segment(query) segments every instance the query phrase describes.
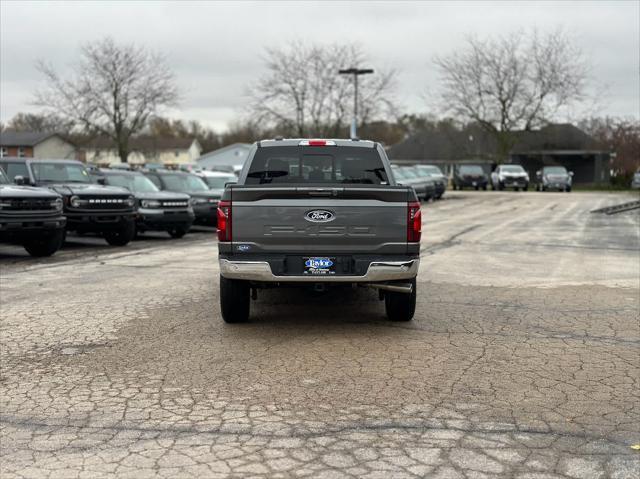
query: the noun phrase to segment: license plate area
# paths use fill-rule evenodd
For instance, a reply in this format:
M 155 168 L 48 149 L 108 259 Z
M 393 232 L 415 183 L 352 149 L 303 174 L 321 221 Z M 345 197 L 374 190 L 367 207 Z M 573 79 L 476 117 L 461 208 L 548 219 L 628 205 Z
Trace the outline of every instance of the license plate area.
M 303 274 L 311 276 L 326 276 L 335 275 L 337 262 L 335 257 L 321 256 L 316 256 L 314 257 L 303 257 Z

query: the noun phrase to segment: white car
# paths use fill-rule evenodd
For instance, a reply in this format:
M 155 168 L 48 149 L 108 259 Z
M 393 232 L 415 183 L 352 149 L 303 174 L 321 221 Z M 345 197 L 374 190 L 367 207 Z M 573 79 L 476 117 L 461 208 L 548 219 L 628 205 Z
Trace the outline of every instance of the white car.
M 491 174 L 491 184 L 492 190 L 503 190 L 506 188 L 513 188 L 516 192 L 520 189 L 527 191 L 529 186 L 530 178 L 528 174 L 521 165 L 507 164 L 509 165 L 499 165 Z

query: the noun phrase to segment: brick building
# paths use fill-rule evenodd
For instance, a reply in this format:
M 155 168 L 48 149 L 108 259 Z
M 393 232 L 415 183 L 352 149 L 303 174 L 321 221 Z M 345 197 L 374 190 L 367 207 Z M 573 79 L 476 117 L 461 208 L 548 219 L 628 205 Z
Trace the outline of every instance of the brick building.
M 76 159 L 76 146 L 57 133 L 43 132 L 19 132 L 7 130 L 0 132 L 0 157 L 5 157 L 9 156 L 18 157 L 65 159 Z

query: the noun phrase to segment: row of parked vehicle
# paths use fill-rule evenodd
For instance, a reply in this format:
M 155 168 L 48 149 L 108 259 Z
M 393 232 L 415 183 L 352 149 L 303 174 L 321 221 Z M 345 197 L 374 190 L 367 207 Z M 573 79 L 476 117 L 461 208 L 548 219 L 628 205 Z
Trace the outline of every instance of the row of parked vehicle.
M 447 187 L 448 179 L 436 165 L 426 165 L 406 166 L 392 165 L 392 171 L 397 182 L 408 186 L 412 186 L 420 200 L 427 201 L 431 199 L 436 200 L 441 199 L 445 192 Z
M 498 165 L 490 175 L 479 165 L 463 164 L 454 166 L 450 180 L 453 190 L 462 190 L 466 188 L 478 190 L 487 190 L 490 186 L 492 190 L 500 191 L 511 188 L 515 190 L 527 191 L 531 184 L 530 176 L 522 166 L 516 164 Z M 406 166 L 392 165 L 395 178 L 400 183 L 412 186 L 421 200 L 440 199 L 446 191 L 449 179 L 436 165 L 424 165 Z M 570 192 L 572 188 L 572 182 L 573 172 L 569 172 L 562 166 L 547 166 L 536 172 L 535 190 L 540 191 L 554 190 Z
M 147 231 L 165 231 L 175 238 L 183 237 L 193 224 L 216 225 L 218 203 L 226 184 L 238 181 L 233 173 L 201 171 L 196 174 L 179 171 L 158 169 L 138 171 L 129 171 L 118 169 L 87 169 L 82 162 L 71 160 L 44 160 L 0 157 L 0 241 L 22 244 L 32 256 L 50 256 L 62 246 L 67 232 L 100 234 L 112 246 L 125 246 L 139 233 Z
M 504 190 L 511 187 L 516 191 L 520 190 L 527 191 L 530 186 L 531 180 L 529 175 L 521 165 L 513 164 L 497 165 L 491 174 L 487 175 L 482 167 L 478 165 L 455 165 L 451 180 L 453 190 L 460 190 L 467 188 L 481 189 L 486 190 L 490 184 L 492 190 Z M 556 190 L 570 192 L 572 188 L 572 182 L 573 172 L 569 172 L 562 166 L 545 166 L 542 170 L 536 171 L 536 178 L 535 187 L 537 191 Z

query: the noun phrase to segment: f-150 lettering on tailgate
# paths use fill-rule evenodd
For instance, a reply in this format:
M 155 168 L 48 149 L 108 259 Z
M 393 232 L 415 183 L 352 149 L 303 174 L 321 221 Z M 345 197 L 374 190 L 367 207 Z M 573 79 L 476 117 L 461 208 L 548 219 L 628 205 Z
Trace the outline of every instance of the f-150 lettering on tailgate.
M 376 232 L 375 226 L 365 226 L 361 225 L 355 226 L 310 225 L 305 227 L 299 227 L 292 225 L 265 225 L 263 234 L 266 236 L 294 236 L 298 235 L 313 236 L 333 236 L 370 237 L 375 236 Z

